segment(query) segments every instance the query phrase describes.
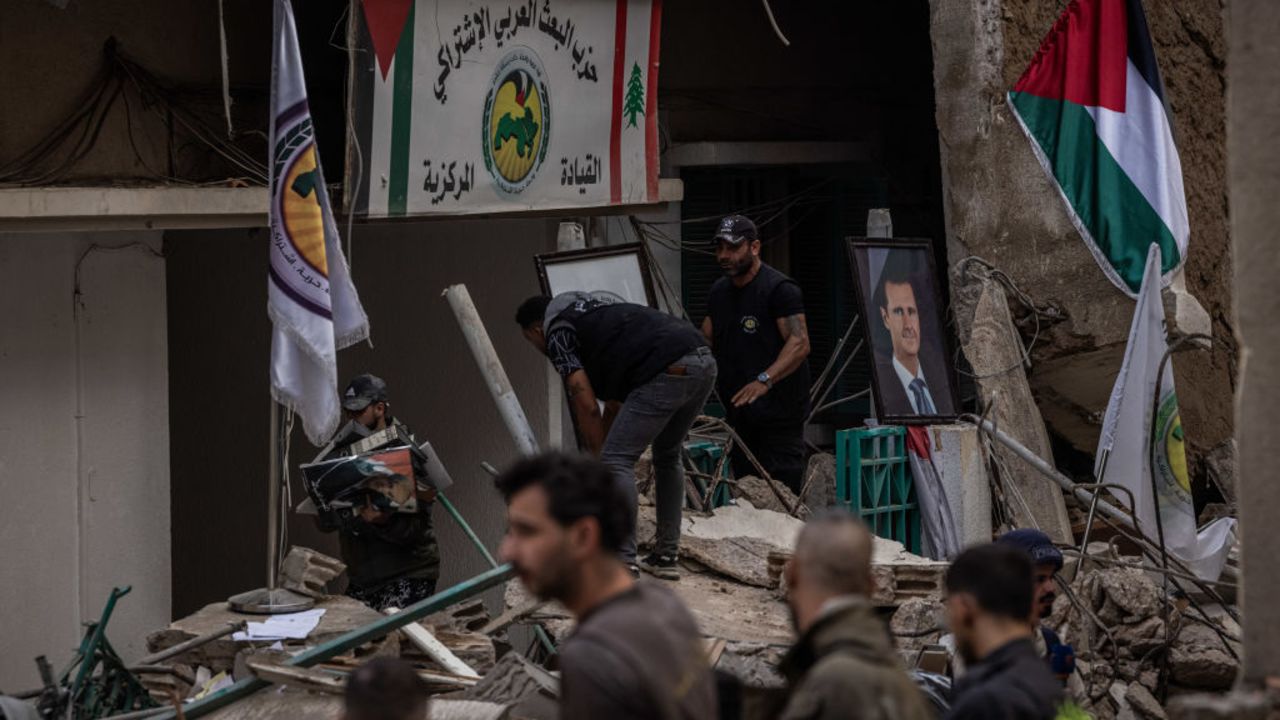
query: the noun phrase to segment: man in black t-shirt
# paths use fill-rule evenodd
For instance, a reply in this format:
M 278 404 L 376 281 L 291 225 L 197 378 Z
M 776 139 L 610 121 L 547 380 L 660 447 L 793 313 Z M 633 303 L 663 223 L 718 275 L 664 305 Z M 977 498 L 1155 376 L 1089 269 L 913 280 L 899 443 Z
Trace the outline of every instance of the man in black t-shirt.
M 726 407 L 726 419 L 769 473 L 799 493 L 805 457 L 803 427 L 808 413 L 809 373 L 807 359 L 810 349 L 802 293 L 796 282 L 760 260 L 761 244 L 755 224 L 744 216 L 732 215 L 722 220 L 713 239 L 717 260 L 726 275 L 713 284 L 708 297 L 708 312 L 701 329 L 712 348 L 719 368 L 717 390 Z M 739 477 L 756 472 L 739 450 L 731 458 L 735 474 Z
M 523 302 L 515 317 L 526 339 L 551 360 L 564 382 L 584 449 L 599 458 L 610 468 L 633 517 L 637 509 L 637 494 L 634 466 L 646 447 L 652 445 L 657 521 L 657 538 L 654 551 L 637 565 L 634 529 L 618 549 L 621 558 L 634 572 L 641 568 L 666 579 L 678 579 L 677 556 L 685 489 L 681 455 L 685 438 L 715 384 L 716 364 L 697 329 L 688 322 L 646 306 L 618 301 L 612 296 L 573 292 L 550 298 L 538 295 Z M 598 400 L 607 403 L 601 413 Z

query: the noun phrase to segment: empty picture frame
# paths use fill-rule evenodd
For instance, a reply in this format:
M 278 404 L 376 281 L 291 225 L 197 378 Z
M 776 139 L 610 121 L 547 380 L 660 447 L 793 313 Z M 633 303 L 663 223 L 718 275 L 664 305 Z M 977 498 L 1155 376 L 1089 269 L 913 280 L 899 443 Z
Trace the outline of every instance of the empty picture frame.
M 565 292 L 575 291 L 612 294 L 622 301 L 657 307 L 650 271 L 643 247 L 639 243 L 535 255 L 534 259 L 543 293 L 552 297 Z
M 925 240 L 847 238 L 848 247 L 866 341 L 872 355 L 873 390 L 878 420 L 887 424 L 931 424 L 953 420 L 959 411 L 954 368 L 943 321 L 944 302 L 934 264 L 931 244 Z

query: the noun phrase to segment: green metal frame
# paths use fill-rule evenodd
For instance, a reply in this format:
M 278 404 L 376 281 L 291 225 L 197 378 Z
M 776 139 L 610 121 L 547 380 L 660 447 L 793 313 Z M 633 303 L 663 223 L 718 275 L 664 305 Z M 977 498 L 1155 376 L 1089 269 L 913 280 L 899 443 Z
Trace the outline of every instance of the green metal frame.
M 910 552 L 919 554 L 921 529 L 919 508 L 906 454 L 906 429 L 897 425 L 843 430 L 836 432 L 836 497 L 839 504 L 862 518 L 876 535 L 901 542 Z
M 75 654 L 59 677 L 59 686 L 67 689 L 66 700 L 73 710 L 69 717 L 79 720 L 87 720 L 130 711 L 157 707 L 149 693 L 114 650 L 106 636 L 106 628 L 117 601 L 132 591 L 130 586 L 113 588 L 99 620 L 95 622 L 86 623 L 86 632 Z
M 284 665 L 305 668 L 325 661 L 377 638 L 382 637 L 407 625 L 501 584 L 513 577 L 515 570 L 508 564 L 497 567 L 414 604 L 394 615 L 386 616 L 290 658 Z M 224 707 L 266 688 L 273 684 L 252 676 L 207 697 L 184 706 L 182 711 L 185 718 L 197 718 Z M 177 716 L 173 709 L 153 717 L 162 720 L 168 720 Z

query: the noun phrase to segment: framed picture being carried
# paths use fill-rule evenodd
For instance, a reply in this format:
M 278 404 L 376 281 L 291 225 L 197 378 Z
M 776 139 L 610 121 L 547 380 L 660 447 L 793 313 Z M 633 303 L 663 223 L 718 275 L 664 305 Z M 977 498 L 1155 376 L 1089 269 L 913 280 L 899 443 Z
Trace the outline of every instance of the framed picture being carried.
M 943 320 L 943 300 L 933 260 L 932 248 L 928 241 L 860 238 L 848 238 L 848 245 L 866 341 L 872 356 L 873 391 L 877 416 L 881 423 L 912 424 L 938 423 L 954 419 L 959 412 L 954 368 Z
M 639 243 L 629 244 L 535 255 L 535 262 L 543 292 L 552 297 L 568 291 L 581 291 L 595 294 L 606 293 L 621 301 L 657 307 L 648 265 L 643 248 Z

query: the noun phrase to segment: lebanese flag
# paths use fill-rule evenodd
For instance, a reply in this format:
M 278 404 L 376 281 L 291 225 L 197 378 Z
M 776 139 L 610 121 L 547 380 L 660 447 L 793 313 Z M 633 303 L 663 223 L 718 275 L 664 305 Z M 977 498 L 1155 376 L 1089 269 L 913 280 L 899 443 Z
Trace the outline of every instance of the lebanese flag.
M 1165 103 L 1164 91 L 1140 0 L 1073 0 L 1044 40 L 1026 72 L 1008 95 L 1008 104 L 1029 138 L 1041 165 L 1056 183 L 1068 207 L 1071 218 L 1109 280 L 1133 298 L 1141 287 L 1148 247 L 1154 243 L 1161 247 L 1161 285 L 1167 285 L 1185 260 L 1189 228 L 1181 168 Z

